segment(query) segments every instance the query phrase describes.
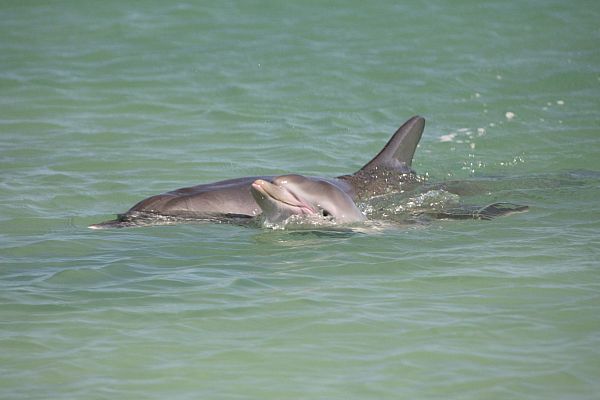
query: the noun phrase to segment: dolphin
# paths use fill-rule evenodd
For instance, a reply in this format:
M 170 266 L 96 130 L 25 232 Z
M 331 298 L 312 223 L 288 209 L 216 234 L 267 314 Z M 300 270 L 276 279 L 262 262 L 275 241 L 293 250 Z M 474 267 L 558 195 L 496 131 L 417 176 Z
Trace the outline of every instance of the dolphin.
M 165 218 L 184 218 L 218 220 L 229 220 L 253 218 L 261 214 L 263 210 L 256 199 L 256 192 L 262 193 L 258 187 L 263 188 L 266 192 L 270 189 L 283 193 L 287 190 L 291 193 L 301 192 L 304 199 L 309 202 L 318 196 L 320 204 L 330 204 L 341 199 L 343 205 L 328 208 L 328 212 L 351 209 L 348 199 L 353 203 L 366 200 L 372 197 L 400 190 L 406 185 L 421 182 L 419 178 L 411 167 L 413 157 L 424 130 L 425 120 L 419 116 L 414 116 L 401 125 L 377 155 L 355 173 L 332 178 L 320 177 L 304 177 L 300 180 L 299 175 L 287 175 L 295 181 L 293 185 L 282 185 L 276 176 L 257 176 L 243 177 L 178 189 L 149 197 L 137 203 L 126 212 L 118 215 L 117 219 L 88 226 L 93 229 L 134 226 L 143 220 L 146 225 L 154 219 L 158 221 Z M 259 195 L 260 202 L 268 211 L 269 216 L 275 218 L 272 208 L 278 198 L 272 196 L 263 200 Z M 326 188 L 322 196 L 307 195 L 308 187 L 317 188 Z M 360 219 L 355 209 L 351 213 L 341 212 L 341 219 Z M 262 182 L 274 184 L 280 189 L 274 189 Z
M 324 179 L 293 174 L 275 177 L 271 182 L 262 179 L 258 179 L 251 184 L 251 193 L 262 210 L 261 217 L 268 223 L 279 223 L 294 215 L 302 215 L 315 216 L 333 220 L 338 223 L 347 224 L 366 220 L 365 215 L 359 210 L 351 197 L 337 186 Z

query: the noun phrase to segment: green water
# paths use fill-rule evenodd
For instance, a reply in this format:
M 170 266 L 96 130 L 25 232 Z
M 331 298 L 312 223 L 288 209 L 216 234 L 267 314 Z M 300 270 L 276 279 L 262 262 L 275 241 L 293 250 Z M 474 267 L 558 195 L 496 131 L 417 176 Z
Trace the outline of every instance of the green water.
M 0 398 L 13 399 L 288 399 L 594 399 L 600 391 L 600 111 L 600 7 L 596 1 L 536 1 L 510 2 L 257 2 L 2 2 L 0 10 Z M 277 231 L 228 225 L 180 225 L 92 232 L 87 226 L 113 217 L 144 197 L 184 186 L 241 176 L 291 172 L 330 176 L 353 172 L 370 159 L 403 121 L 415 113 L 427 117 L 427 126 L 412 167 L 432 181 L 466 180 L 486 189 L 463 200 L 484 204 L 502 200 L 530 206 L 530 212 L 488 221 L 437 221 L 409 226 L 391 225 L 361 233 Z

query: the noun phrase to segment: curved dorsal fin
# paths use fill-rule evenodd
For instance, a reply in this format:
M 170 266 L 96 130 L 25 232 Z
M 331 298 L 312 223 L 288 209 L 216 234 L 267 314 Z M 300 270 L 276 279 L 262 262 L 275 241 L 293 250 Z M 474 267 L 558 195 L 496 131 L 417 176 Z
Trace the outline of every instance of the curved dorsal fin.
M 370 161 L 361 168 L 360 171 L 372 169 L 381 166 L 398 170 L 405 172 L 411 172 L 410 168 L 415 151 L 423 132 L 425 123 L 425 118 L 418 116 L 414 116 L 404 123 L 395 133 L 379 153 Z

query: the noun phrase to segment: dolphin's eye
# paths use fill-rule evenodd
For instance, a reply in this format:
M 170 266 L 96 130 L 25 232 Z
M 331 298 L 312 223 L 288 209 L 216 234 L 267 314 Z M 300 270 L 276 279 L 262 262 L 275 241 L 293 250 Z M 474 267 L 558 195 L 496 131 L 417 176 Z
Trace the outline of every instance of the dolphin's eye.
M 322 212 L 322 216 L 324 217 L 328 217 L 332 215 L 327 211 L 328 210 L 323 209 Z

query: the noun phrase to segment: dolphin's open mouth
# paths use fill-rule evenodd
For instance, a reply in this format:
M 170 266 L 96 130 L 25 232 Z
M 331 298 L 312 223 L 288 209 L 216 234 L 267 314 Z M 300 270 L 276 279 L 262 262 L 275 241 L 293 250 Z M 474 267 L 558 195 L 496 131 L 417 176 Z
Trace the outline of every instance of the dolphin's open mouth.
M 294 214 L 306 214 L 311 215 L 317 212 L 312 206 L 287 188 L 280 186 L 274 184 L 261 179 L 254 181 L 251 186 L 253 190 L 259 193 L 266 198 L 285 207 L 285 208 L 293 210 Z

